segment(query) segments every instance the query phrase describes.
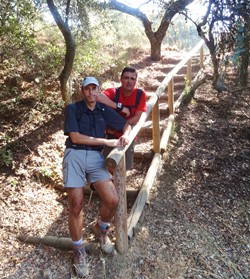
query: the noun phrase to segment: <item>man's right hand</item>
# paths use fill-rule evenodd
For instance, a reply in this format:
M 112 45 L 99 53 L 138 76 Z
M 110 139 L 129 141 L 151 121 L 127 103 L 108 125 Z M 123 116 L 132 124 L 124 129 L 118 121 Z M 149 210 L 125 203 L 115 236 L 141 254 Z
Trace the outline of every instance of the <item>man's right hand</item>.
M 105 139 L 105 145 L 110 147 L 114 147 L 121 146 L 121 143 L 119 139 Z

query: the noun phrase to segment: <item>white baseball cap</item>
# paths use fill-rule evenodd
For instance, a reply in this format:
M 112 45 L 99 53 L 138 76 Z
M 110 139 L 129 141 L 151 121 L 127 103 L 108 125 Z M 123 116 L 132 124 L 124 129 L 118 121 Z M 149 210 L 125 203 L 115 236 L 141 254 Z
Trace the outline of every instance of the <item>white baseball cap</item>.
M 84 87 L 90 84 L 96 84 L 94 85 L 99 86 L 99 84 L 98 80 L 94 77 L 85 77 L 82 82 L 82 84 Z

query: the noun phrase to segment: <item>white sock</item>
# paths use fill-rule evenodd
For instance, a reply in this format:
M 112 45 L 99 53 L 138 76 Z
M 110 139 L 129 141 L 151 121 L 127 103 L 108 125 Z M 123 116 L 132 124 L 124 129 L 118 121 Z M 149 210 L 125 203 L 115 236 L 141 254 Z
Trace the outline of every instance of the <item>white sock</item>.
M 83 239 L 79 239 L 81 240 L 71 242 L 73 243 L 73 246 L 81 246 L 83 242 Z
M 98 222 L 99 227 L 103 230 L 105 230 L 109 228 L 110 227 L 110 223 L 104 222 L 103 223 L 100 219 Z

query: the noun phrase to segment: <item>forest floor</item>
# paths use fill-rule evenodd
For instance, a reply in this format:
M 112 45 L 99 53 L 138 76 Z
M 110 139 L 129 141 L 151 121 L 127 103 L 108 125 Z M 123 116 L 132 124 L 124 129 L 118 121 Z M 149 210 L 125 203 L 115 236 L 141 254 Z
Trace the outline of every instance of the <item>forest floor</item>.
M 198 279 L 202 278 L 215 279 L 250 279 L 250 128 L 249 89 L 232 92 L 224 91 L 218 96 L 212 88 L 211 81 L 207 81 L 196 90 L 193 100 L 179 110 L 175 120 L 174 128 L 167 152 L 163 154 L 161 166 L 133 238 L 130 243 L 128 252 L 124 255 L 118 254 L 108 255 L 93 251 L 88 254 L 90 272 L 89 279 L 179 279 L 183 278 Z M 63 117 L 59 108 L 48 114 L 44 104 L 24 95 L 10 100 L 1 95 L 0 115 L 1 119 L 1 149 L 5 162 L 10 162 L 11 167 L 1 166 L 0 180 L 1 184 L 0 199 L 0 278 L 7 279 L 47 278 L 60 279 L 75 278 L 71 271 L 71 251 L 58 249 L 40 244 L 36 245 L 24 243 L 17 238 L 21 235 L 69 237 L 67 222 L 68 213 L 66 195 L 54 186 L 61 184 L 61 164 L 65 139 L 62 132 Z M 89 242 L 96 243 L 88 228 L 88 224 L 94 221 L 98 213 L 99 199 L 95 196 L 90 203 L 86 200 L 85 207 L 85 225 L 84 234 Z M 155 84 L 156 74 L 162 64 L 157 63 L 151 64 L 151 71 L 145 64 L 146 58 L 137 56 L 141 66 L 139 74 L 146 80 L 147 84 L 140 83 L 147 91 L 147 85 Z M 143 163 L 138 161 L 128 180 L 131 187 L 138 187 L 145 174 Z M 164 61 L 165 65 L 172 56 L 168 53 Z M 54 94 L 49 107 L 54 105 Z M 3 149 L 4 143 L 8 143 L 8 149 Z

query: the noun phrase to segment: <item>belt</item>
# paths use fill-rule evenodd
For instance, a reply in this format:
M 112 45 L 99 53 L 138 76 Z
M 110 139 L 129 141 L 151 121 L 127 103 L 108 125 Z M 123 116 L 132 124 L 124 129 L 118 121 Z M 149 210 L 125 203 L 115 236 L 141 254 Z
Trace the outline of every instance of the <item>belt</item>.
M 103 150 L 103 146 L 99 146 L 85 145 L 74 145 L 66 147 L 67 148 L 69 148 L 79 150 L 88 150 L 101 151 Z
M 107 133 L 106 138 L 109 139 L 118 139 L 116 138 L 118 137 L 113 134 Z

